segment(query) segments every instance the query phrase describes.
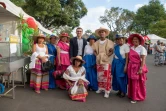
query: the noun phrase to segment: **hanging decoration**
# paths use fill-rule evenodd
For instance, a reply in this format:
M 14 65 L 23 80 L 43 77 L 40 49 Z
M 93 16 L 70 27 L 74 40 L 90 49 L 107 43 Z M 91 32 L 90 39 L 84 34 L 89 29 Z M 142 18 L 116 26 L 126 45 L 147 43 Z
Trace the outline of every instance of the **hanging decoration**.
M 27 23 L 29 28 L 37 29 L 37 25 L 33 18 L 29 17 L 26 21 L 26 23 Z
M 32 17 L 30 17 L 25 20 L 23 20 L 21 21 L 22 25 L 22 50 L 24 54 L 31 54 L 32 52 L 33 38 L 32 36 L 36 33 L 34 32 L 38 32 L 38 27 L 35 21 Z

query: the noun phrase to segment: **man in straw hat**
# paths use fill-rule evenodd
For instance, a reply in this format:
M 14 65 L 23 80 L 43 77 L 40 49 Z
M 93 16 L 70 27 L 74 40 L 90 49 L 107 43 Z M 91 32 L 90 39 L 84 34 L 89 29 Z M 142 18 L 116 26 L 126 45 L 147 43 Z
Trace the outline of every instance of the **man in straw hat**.
M 83 37 L 82 39 L 83 29 L 80 27 L 79 26 L 76 30 L 77 37 L 75 37 L 71 39 L 70 40 L 70 59 L 72 57 L 79 56 L 83 56 L 84 54 L 84 49 L 87 44 L 87 42 Z
M 111 56 L 113 52 L 114 43 L 110 40 L 106 38 L 109 34 L 110 33 L 108 29 L 102 28 L 100 28 L 95 31 L 95 34 L 100 37 L 100 39 L 96 42 L 95 42 L 93 46 L 94 52 L 96 55 L 97 72 L 98 84 L 98 91 L 95 92 L 98 93 L 102 93 L 100 92 L 105 91 L 105 93 L 104 97 L 107 98 L 109 97 L 109 95 L 111 88 L 111 73 L 110 75 L 111 66 L 110 61 L 111 63 Z

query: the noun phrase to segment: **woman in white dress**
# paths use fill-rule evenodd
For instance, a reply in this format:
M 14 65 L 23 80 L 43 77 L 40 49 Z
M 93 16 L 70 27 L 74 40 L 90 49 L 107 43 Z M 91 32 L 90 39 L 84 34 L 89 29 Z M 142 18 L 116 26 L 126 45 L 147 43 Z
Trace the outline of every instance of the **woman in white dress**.
M 31 72 L 30 87 L 31 87 L 36 90 L 35 91 L 36 93 L 40 93 L 40 89 L 48 90 L 49 82 L 49 76 L 48 72 L 43 72 L 41 69 L 41 64 L 48 61 L 48 51 L 47 47 L 44 43 L 45 39 L 45 36 L 44 35 L 40 35 L 35 37 L 34 37 L 36 44 L 33 45 L 33 53 L 31 57 L 32 63 L 31 61 L 30 68 L 32 69 Z
M 86 89 L 87 86 L 89 82 L 90 81 L 86 80 L 85 76 L 86 72 L 84 67 L 82 66 L 84 62 L 85 61 L 83 61 L 81 56 L 77 56 L 72 58 L 71 59 L 72 65 L 69 66 L 63 75 L 63 77 L 66 81 L 67 82 L 67 86 L 66 84 L 69 94 L 69 95 L 72 100 L 76 100 L 79 101 L 84 102 L 86 101 L 86 97 L 88 94 L 87 90 Z

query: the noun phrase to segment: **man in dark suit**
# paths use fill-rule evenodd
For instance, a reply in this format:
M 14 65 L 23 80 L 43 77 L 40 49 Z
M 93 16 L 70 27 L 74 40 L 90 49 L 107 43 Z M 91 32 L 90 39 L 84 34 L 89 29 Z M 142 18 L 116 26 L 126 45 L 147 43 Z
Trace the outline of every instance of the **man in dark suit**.
M 70 59 L 71 57 L 82 56 L 83 58 L 84 53 L 84 49 L 87 44 L 87 43 L 86 39 L 82 38 L 83 30 L 82 28 L 78 27 L 76 30 L 77 37 L 75 37 L 71 39 L 70 40 Z

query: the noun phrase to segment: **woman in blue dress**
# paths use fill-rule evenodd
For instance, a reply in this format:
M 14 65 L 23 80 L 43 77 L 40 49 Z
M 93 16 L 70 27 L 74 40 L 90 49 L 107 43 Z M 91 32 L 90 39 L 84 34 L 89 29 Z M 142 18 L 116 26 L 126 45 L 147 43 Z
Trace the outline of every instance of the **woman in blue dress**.
M 118 91 L 117 95 L 121 97 L 121 98 L 126 96 L 127 91 L 127 75 L 126 73 L 128 61 L 128 54 L 130 50 L 128 45 L 126 44 L 125 43 L 125 37 L 124 37 L 121 35 L 116 35 L 117 44 L 114 49 L 114 54 L 115 54 L 113 59 L 112 66 L 112 74 L 113 78 L 112 82 L 113 90 Z
M 58 37 L 54 36 L 56 35 L 51 35 L 50 37 L 50 41 L 47 45 L 48 49 L 49 59 L 54 65 L 55 63 L 55 59 L 57 54 L 56 45 L 56 41 Z M 49 87 L 50 89 L 54 89 L 56 87 L 55 80 L 53 74 L 53 72 L 56 70 L 54 69 L 53 69 L 49 71 Z
M 96 56 L 94 54 L 94 50 L 92 49 L 92 45 L 94 44 L 96 40 L 95 36 L 91 35 L 90 35 L 88 39 L 86 40 L 90 43 L 86 45 L 85 48 L 84 52 L 84 56 L 83 58 L 85 62 L 84 66 L 86 70 L 86 79 L 90 82 L 89 87 L 90 91 L 91 90 L 97 91 L 98 89 L 97 75 L 96 66 Z

